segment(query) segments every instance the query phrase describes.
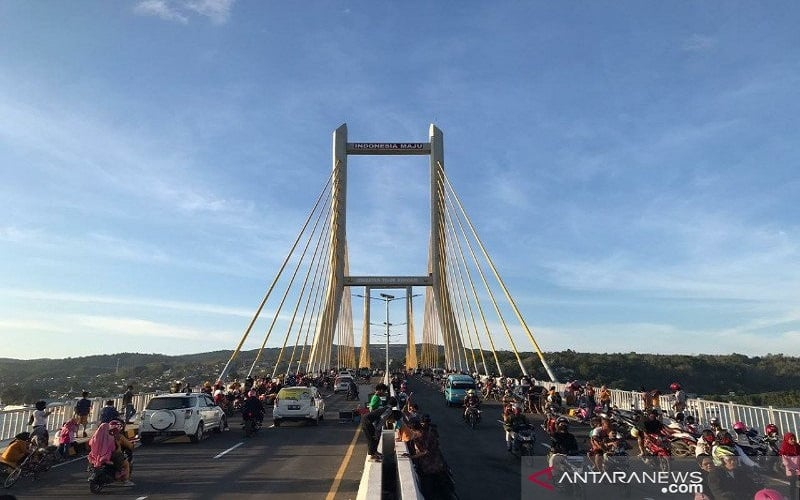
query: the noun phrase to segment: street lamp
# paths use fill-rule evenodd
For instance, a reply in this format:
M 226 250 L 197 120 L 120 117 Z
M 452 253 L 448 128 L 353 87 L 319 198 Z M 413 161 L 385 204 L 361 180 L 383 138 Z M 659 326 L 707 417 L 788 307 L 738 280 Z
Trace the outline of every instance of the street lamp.
M 389 303 L 394 300 L 410 298 L 411 299 L 421 295 L 419 294 L 414 294 L 410 296 L 397 297 L 383 293 L 379 293 L 380 297 L 364 296 L 366 295 L 355 294 L 353 295 L 363 298 L 369 298 L 375 300 L 383 300 L 386 304 L 386 320 L 384 324 L 386 325 L 386 345 L 385 368 L 385 381 L 388 386 L 389 380 L 389 368 L 390 364 L 389 355 L 389 346 L 390 334 L 389 327 L 393 326 L 389 319 Z M 397 325 L 401 325 L 406 323 L 394 324 Z
M 390 334 L 389 329 L 390 325 L 389 318 L 389 303 L 397 297 L 383 293 L 381 293 L 380 296 L 385 301 L 386 305 L 386 345 L 385 364 L 386 368 L 385 373 L 385 382 L 388 387 L 389 381 L 389 346 Z

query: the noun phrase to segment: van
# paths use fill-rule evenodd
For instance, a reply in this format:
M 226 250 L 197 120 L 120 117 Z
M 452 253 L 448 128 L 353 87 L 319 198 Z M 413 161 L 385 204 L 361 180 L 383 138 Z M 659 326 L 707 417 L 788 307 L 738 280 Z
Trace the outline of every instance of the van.
M 444 385 L 444 392 L 445 402 L 448 406 L 457 405 L 463 405 L 463 403 L 467 390 L 472 389 L 476 389 L 476 384 L 474 379 L 468 375 L 462 375 L 452 374 L 446 377 Z

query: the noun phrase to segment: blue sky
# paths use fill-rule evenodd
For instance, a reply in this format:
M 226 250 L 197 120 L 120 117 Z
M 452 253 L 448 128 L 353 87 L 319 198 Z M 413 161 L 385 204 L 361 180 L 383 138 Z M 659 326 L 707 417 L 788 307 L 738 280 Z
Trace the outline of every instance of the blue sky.
M 37 358 L 131 351 L 175 354 L 234 348 L 330 173 L 332 130 L 347 122 L 350 141 L 426 142 L 430 122 L 443 129 L 447 173 L 543 350 L 610 352 L 800 354 L 800 180 L 800 39 L 798 2 L 375 2 L 243 2 L 224 0 L 34 2 L 7 0 L 0 7 L 0 357 Z M 348 239 L 352 274 L 424 274 L 429 226 L 427 165 L 424 158 L 350 157 Z M 245 347 L 259 346 L 263 336 L 255 334 Z M 517 330 L 520 347 L 533 349 Z

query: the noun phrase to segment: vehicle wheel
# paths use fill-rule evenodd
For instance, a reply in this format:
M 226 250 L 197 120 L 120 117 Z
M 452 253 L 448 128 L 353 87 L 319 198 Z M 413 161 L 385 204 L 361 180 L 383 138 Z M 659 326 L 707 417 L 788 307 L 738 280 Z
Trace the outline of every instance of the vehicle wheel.
M 273 422 L 274 427 L 279 427 L 281 422 L 281 420 L 279 419 L 274 419 Z
M 227 427 L 227 423 L 226 418 L 225 416 L 222 416 L 219 425 L 212 431 L 215 433 L 220 433 Z
M 103 488 L 100 484 L 94 481 L 90 481 L 89 484 L 90 492 L 94 494 L 100 494 Z
M 140 441 L 142 445 L 149 445 L 153 443 L 154 441 L 154 436 L 150 435 L 140 435 Z
M 202 422 L 201 421 L 198 425 L 197 429 L 195 434 L 190 436 L 190 441 L 193 443 L 197 443 L 201 441 L 203 439 L 204 435 L 204 427 Z
M 686 444 L 680 441 L 672 442 L 671 450 L 673 455 L 679 457 L 687 457 L 691 455 L 691 452 Z
M 5 480 L 4 485 L 5 488 L 11 488 L 19 478 L 22 472 L 22 467 L 18 467 L 10 472 Z

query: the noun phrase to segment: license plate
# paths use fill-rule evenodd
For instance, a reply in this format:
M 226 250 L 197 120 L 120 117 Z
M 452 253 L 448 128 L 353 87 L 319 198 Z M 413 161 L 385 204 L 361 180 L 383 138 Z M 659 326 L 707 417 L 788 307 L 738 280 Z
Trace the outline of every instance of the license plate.
M 300 410 L 300 405 L 289 405 L 288 408 L 290 410 Z

